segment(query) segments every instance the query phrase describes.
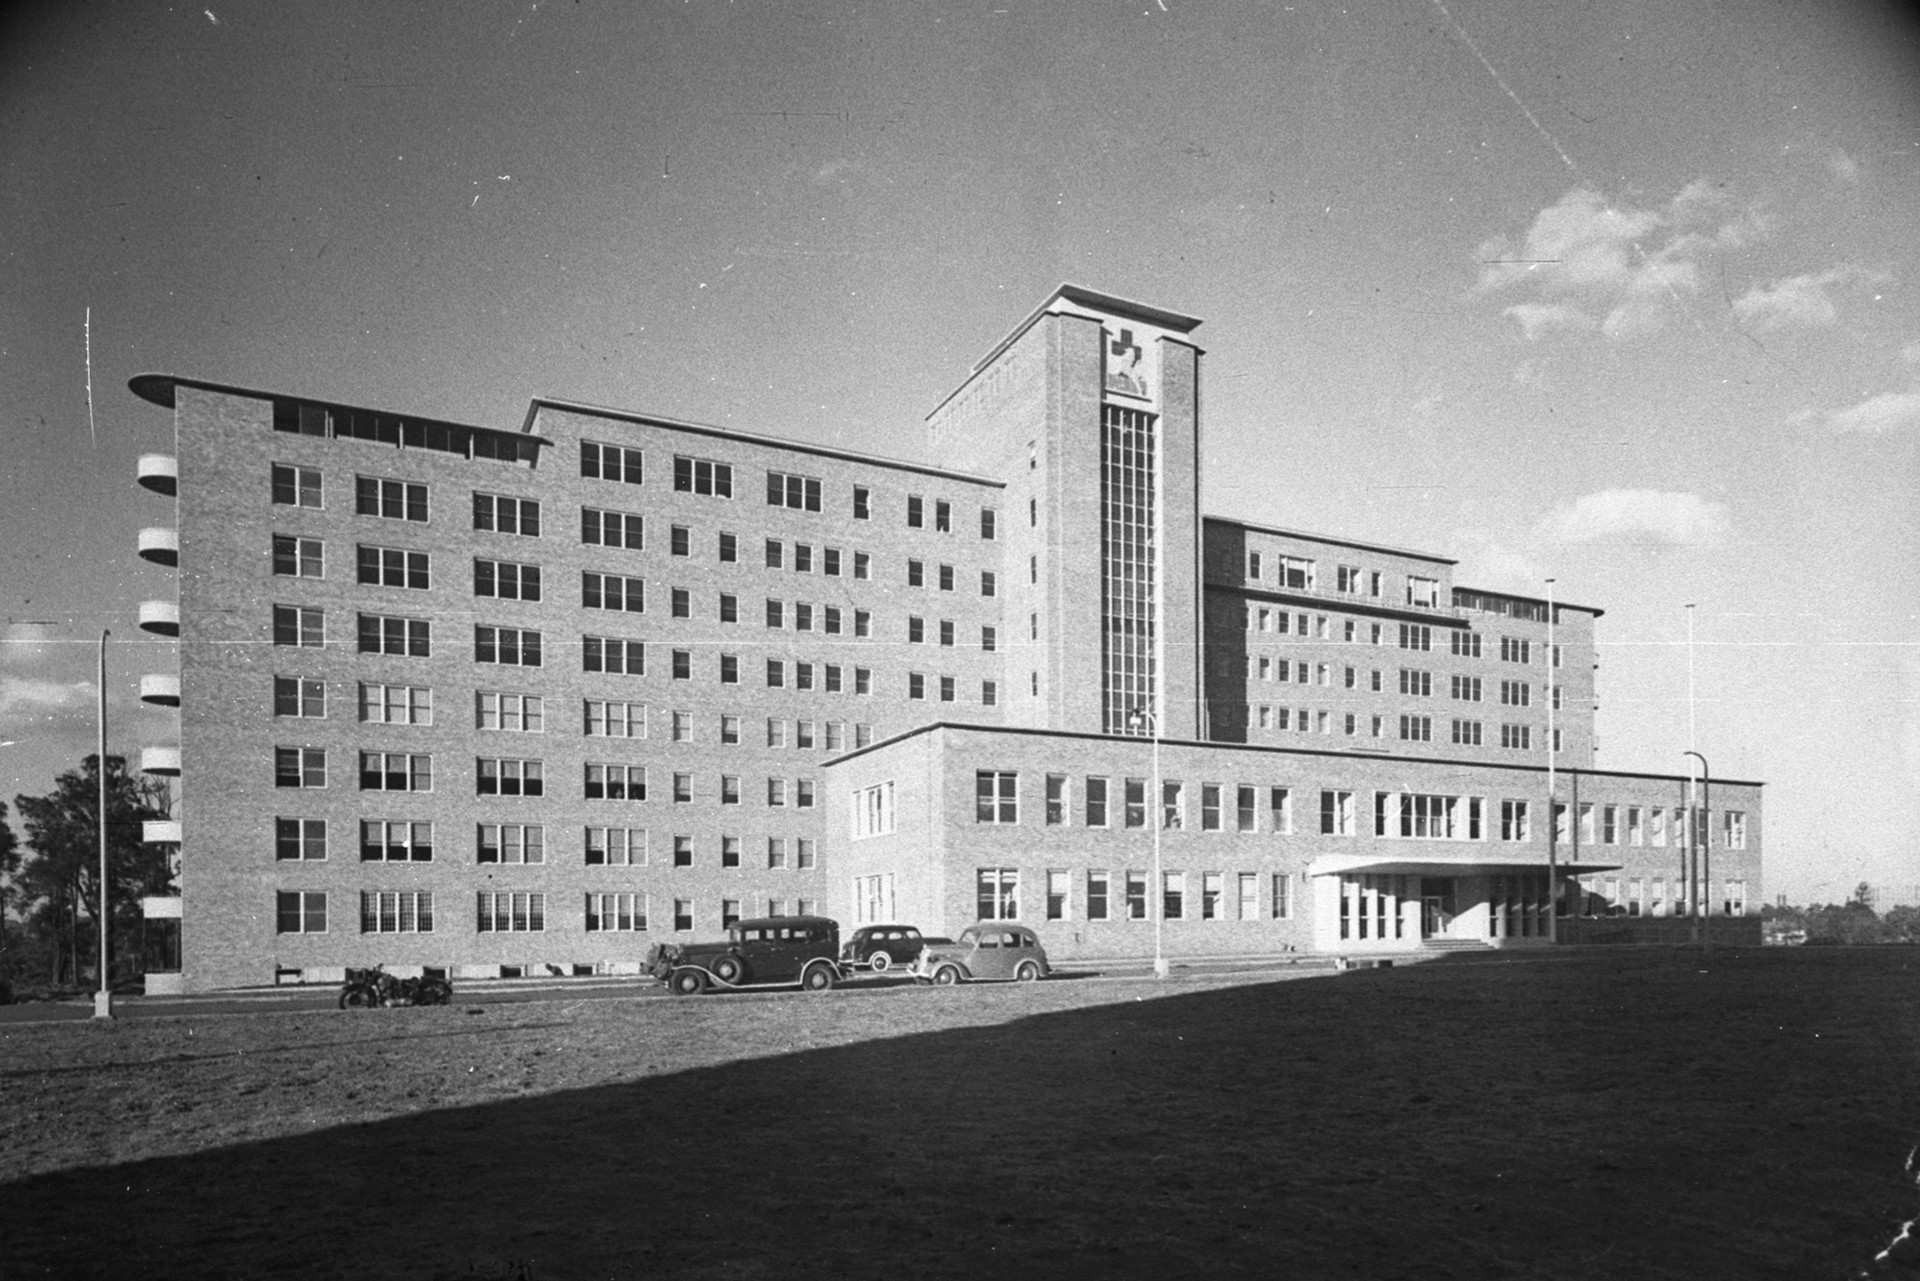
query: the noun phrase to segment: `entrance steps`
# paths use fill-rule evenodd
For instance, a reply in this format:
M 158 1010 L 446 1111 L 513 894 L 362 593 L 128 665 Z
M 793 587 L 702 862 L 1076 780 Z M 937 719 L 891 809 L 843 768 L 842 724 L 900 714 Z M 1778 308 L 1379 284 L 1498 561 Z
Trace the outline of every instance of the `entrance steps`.
M 1491 949 L 1491 945 L 1487 940 L 1466 938 L 1434 938 L 1421 941 L 1421 950 L 1427 952 L 1479 952 Z

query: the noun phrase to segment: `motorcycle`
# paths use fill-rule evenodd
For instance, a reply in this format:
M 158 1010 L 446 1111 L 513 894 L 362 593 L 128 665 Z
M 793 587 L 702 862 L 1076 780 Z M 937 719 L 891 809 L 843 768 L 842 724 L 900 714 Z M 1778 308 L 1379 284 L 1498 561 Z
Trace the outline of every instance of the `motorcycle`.
M 428 968 L 419 978 L 397 978 L 377 966 L 370 969 L 348 969 L 338 1005 L 340 1009 L 449 1004 L 453 989 L 443 970 Z

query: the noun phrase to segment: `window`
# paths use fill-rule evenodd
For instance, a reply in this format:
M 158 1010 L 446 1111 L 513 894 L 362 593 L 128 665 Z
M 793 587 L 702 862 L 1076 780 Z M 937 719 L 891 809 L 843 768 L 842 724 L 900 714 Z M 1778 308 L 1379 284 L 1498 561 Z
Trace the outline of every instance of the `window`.
M 318 509 L 323 507 L 321 474 L 319 469 L 279 464 L 273 464 L 271 468 L 271 491 L 273 504 Z
M 1242 832 L 1252 832 L 1257 830 L 1257 789 L 1251 786 L 1240 785 L 1235 788 L 1236 830 Z
M 693 718 L 691 712 L 679 710 L 671 711 L 670 722 L 670 735 L 673 742 L 693 742 Z M 630 707 L 638 706 L 642 714 L 642 731 L 644 735 L 644 705 L 629 705 Z
M 949 502 L 942 500 L 935 500 L 935 520 L 934 527 L 937 532 L 951 532 L 951 506 Z
M 779 778 L 767 778 L 767 806 L 775 808 L 781 808 L 786 806 L 787 800 L 787 785 L 786 780 Z
M 816 844 L 811 838 L 796 838 L 795 843 L 795 853 L 796 867 L 800 870 L 814 870 L 817 866 Z M 810 915 L 814 910 L 809 900 L 800 900 L 799 912 L 804 915 Z
M 1399 719 L 1399 728 L 1400 738 L 1404 741 L 1425 742 L 1432 740 L 1432 720 L 1431 716 L 1401 715 Z
M 275 605 L 272 610 L 274 645 L 321 648 L 325 646 L 323 609 Z
M 581 476 L 585 478 L 602 479 L 633 484 L 643 484 L 643 459 L 640 449 L 582 440 L 580 444 L 581 462 Z
M 326 749 L 310 748 L 275 748 L 275 772 L 276 788 L 323 788 L 327 786 Z
M 674 773 L 672 777 L 672 802 L 677 803 L 689 803 L 693 800 L 691 775 L 687 773 Z
M 765 604 L 765 612 L 766 626 L 770 629 L 780 629 L 784 627 L 785 610 L 783 601 L 769 598 Z
M 718 535 L 718 559 L 724 563 L 737 563 L 738 557 L 738 544 L 736 536 L 732 533 L 723 532 Z
M 894 786 L 891 780 L 855 790 L 852 794 L 852 837 L 856 839 L 888 834 L 895 830 Z
M 1501 840 L 1512 842 L 1525 842 L 1530 840 L 1529 803 L 1523 800 L 1503 800 L 1501 812 Z
M 721 867 L 726 868 L 738 868 L 741 864 L 741 856 L 740 837 L 731 835 L 722 835 L 721 840 Z
M 275 702 L 274 715 L 278 717 L 325 718 L 325 683 L 320 679 L 274 676 Z
M 326 820 L 277 817 L 275 821 L 275 857 L 281 861 L 310 860 L 325 860 L 327 856 Z
M 1530 749 L 1530 727 L 1526 725 L 1501 724 L 1501 746 L 1506 749 L 1525 750 Z
M 977 915 L 980 920 L 1016 920 L 1020 918 L 1019 889 L 1019 876 L 1016 868 L 982 868 L 977 870 Z
M 1477 658 L 1482 657 L 1481 635 L 1475 632 L 1459 629 L 1452 629 L 1450 633 L 1451 651 L 1455 656 Z
M 1272 919 L 1290 919 L 1293 915 L 1293 899 L 1290 873 L 1276 873 L 1272 879 Z
M 997 706 L 997 683 L 992 680 L 983 680 L 981 687 L 981 702 L 983 706 Z
M 1129 778 L 1124 781 L 1124 826 L 1128 829 L 1144 828 L 1146 824 L 1146 781 L 1141 779 Z
M 1403 623 L 1399 625 L 1399 648 L 1421 651 L 1430 651 L 1432 647 L 1432 627 L 1428 625 Z
M 637 550 L 644 549 L 644 523 L 642 517 L 637 514 L 583 507 L 581 511 L 581 543 L 587 545 L 596 545 Z M 675 526 L 676 555 L 686 555 L 684 548 L 686 529 Z
M 634 828 L 589 826 L 584 829 L 584 856 L 586 865 L 631 866 L 645 866 L 648 860 L 648 841 L 646 829 Z
M 981 571 L 981 595 L 988 598 L 996 596 L 996 574 L 992 571 Z
M 1018 822 L 1017 799 L 1017 773 L 1010 771 L 976 771 L 976 821 L 982 823 L 1013 824 Z
M 1086 918 L 1091 921 L 1103 921 L 1109 919 L 1109 877 L 1107 872 L 1091 870 L 1086 873 Z
M 821 483 L 820 479 L 772 471 L 767 473 L 767 505 L 816 512 L 821 511 Z
M 925 627 L 923 618 L 916 616 L 909 616 L 907 621 L 908 625 L 908 633 L 907 638 L 909 643 L 925 643 Z
M 1477 702 L 1482 701 L 1482 678 L 1457 675 L 1450 676 L 1450 696 L 1456 700 Z
M 939 566 L 939 574 L 938 581 L 940 591 L 953 591 L 955 582 L 953 565 L 943 564 Z
M 766 685 L 770 688 L 783 688 L 785 684 L 785 667 L 783 659 L 766 659 Z
M 630 612 L 644 612 L 644 582 L 641 578 L 587 571 L 582 572 L 582 607 L 588 608 Z
M 1068 797 L 1068 781 L 1065 775 L 1046 775 L 1045 784 L 1045 796 L 1044 821 L 1047 826 L 1059 826 L 1066 824 L 1069 804 Z
M 956 698 L 956 689 L 955 678 L 951 676 L 940 676 L 939 692 L 940 702 L 954 702 Z
M 813 549 L 810 544 L 795 542 L 793 550 L 793 568 L 796 573 L 813 573 Z
M 1336 568 L 1336 585 L 1339 592 L 1345 594 L 1359 594 L 1362 588 L 1363 574 L 1360 568 L 1342 565 Z
M 1747 831 L 1746 818 L 1743 811 L 1725 810 L 1724 815 L 1725 848 L 1738 850 L 1747 848 Z M 1744 899 L 1744 883 L 1741 890 Z
M 644 645 L 642 641 L 589 635 L 582 638 L 583 671 L 635 675 L 645 675 Z
M 1451 721 L 1451 742 L 1457 745 L 1478 746 L 1482 745 L 1482 722 L 1456 718 Z
M 1103 828 L 1109 826 L 1108 805 L 1108 792 L 1109 780 L 1102 777 L 1087 777 L 1084 786 L 1084 813 L 1085 825 L 1092 828 Z
M 587 763 L 585 767 L 584 795 L 586 799 L 599 799 L 645 801 L 647 797 L 646 766 L 633 765 Z
M 1354 809 L 1352 792 L 1323 790 L 1320 795 L 1320 832 L 1324 835 L 1350 836 L 1354 834 Z
M 1247 560 L 1246 577 L 1257 580 L 1262 576 L 1262 554 L 1257 551 L 1248 551 Z
M 871 633 L 871 616 L 868 610 L 856 610 L 854 614 L 854 635 L 859 638 L 869 637 Z
M 1406 591 L 1406 602 L 1410 607 L 1431 609 L 1437 607 L 1438 595 L 1438 581 L 1433 579 L 1410 575 L 1407 580 Z
M 921 496 L 910 494 L 907 498 L 906 513 L 906 525 L 911 528 L 922 528 L 924 524 L 924 501 Z
M 1125 898 L 1127 920 L 1147 920 L 1147 878 L 1145 872 L 1127 871 L 1125 875 Z
M 1184 786 L 1181 782 L 1170 780 L 1163 780 L 1161 784 L 1162 789 L 1161 808 L 1161 827 L 1166 830 L 1181 830 L 1184 826 Z
M 327 929 L 327 896 L 325 892 L 296 891 L 281 891 L 276 893 L 277 921 L 277 932 L 281 934 L 300 933 L 325 933 Z
M 425 523 L 428 519 L 428 487 L 424 484 L 377 477 L 357 476 L 356 481 L 356 514 Z
M 773 539 L 766 539 L 764 545 L 764 563 L 767 568 L 780 569 L 784 568 L 785 561 L 784 544 L 781 540 Z
M 433 899 L 430 891 L 365 891 L 360 894 L 361 928 L 362 933 L 428 933 L 433 931 Z
M 647 704 L 634 702 L 593 700 L 583 700 L 584 735 L 594 737 L 644 738 L 647 734 Z M 674 713 L 677 719 L 686 713 Z
M 1424 697 L 1430 697 L 1432 690 L 1432 673 L 1428 671 L 1401 668 L 1399 672 L 1399 689 L 1401 694 Z
M 1316 585 L 1316 561 L 1285 556 L 1278 558 L 1278 582 L 1281 587 L 1299 590 L 1314 590 Z
M 925 689 L 925 675 L 920 673 L 910 673 L 908 679 L 908 697 L 912 700 L 924 700 L 926 696 Z
M 473 495 L 473 528 L 478 531 L 488 531 L 532 537 L 540 535 L 540 506 L 537 500 L 512 497 L 476 491 Z
M 541 571 L 539 566 L 476 558 L 473 563 L 474 594 L 478 597 L 539 601 L 541 597 Z M 363 559 L 367 549 L 362 548 Z
M 590 892 L 585 895 L 585 928 L 587 932 L 634 932 L 647 930 L 647 895 L 639 892 Z
M 731 465 L 714 461 L 677 455 L 674 460 L 674 491 L 728 498 L 732 498 L 732 470 Z
M 740 724 L 738 715 L 722 715 L 720 719 L 719 740 L 722 745 L 738 745 L 740 741 Z
M 955 630 L 954 623 L 950 620 L 941 620 L 939 626 L 939 645 L 946 647 L 954 646 Z
M 737 805 L 741 804 L 740 782 L 738 776 L 730 775 L 721 775 L 721 781 L 720 800 L 722 805 Z
M 981 508 L 980 513 L 980 537 L 984 540 L 994 540 L 996 536 L 996 513 L 994 508 Z
M 719 679 L 722 684 L 738 684 L 739 678 L 738 655 L 722 654 L 719 658 Z
M 694 906 L 692 900 L 676 899 L 674 903 L 674 923 L 673 927 L 675 932 L 691 932 L 694 927 Z
M 671 679 L 676 680 L 691 680 L 691 651 L 675 649 L 670 652 Z
M 424 619 L 364 614 L 358 616 L 358 652 L 423 657 L 431 656 L 430 623 Z
M 482 932 L 544 932 L 544 916 L 545 896 L 544 892 L 478 891 L 477 896 L 477 931 Z
M 541 633 L 528 629 L 475 625 L 475 663 L 537 667 L 542 665 Z
M 1601 843 L 1609 845 L 1619 844 L 1618 806 L 1613 805 L 1604 805 L 1601 811 Z
M 1222 831 L 1222 787 L 1217 784 L 1203 784 L 1201 794 L 1201 831 Z
M 276 534 L 272 536 L 272 573 L 277 576 L 324 578 L 324 563 L 323 542 L 318 539 Z
M 860 580 L 868 580 L 871 576 L 871 563 L 870 554 L 863 552 L 855 552 L 853 556 L 853 578 Z
M 871 670 L 864 667 L 856 667 L 854 671 L 855 681 L 854 692 L 858 695 L 867 695 L 871 693 Z
M 909 559 L 907 563 L 907 585 L 915 587 L 923 587 L 925 583 L 924 561 L 916 559 Z
M 1530 641 L 1526 639 L 1505 636 L 1501 637 L 1501 661 L 1523 664 L 1530 663 Z
M 361 844 L 360 857 L 362 862 L 431 862 L 433 857 L 433 835 L 431 822 L 363 820 L 361 824 Z
M 360 790 L 411 791 L 432 791 L 431 754 L 386 753 L 362 751 L 359 755 Z
M 691 618 L 690 595 L 687 589 L 681 588 L 672 588 L 670 594 L 670 616 L 677 619 Z
M 1202 873 L 1201 920 L 1221 919 L 1221 900 L 1223 889 L 1223 878 L 1221 873 L 1215 872 Z
M 767 868 L 774 870 L 785 869 L 788 865 L 787 845 L 785 838 L 777 837 L 769 837 L 767 841 Z
M 868 520 L 871 516 L 870 492 L 867 488 L 857 486 L 853 488 L 852 498 L 853 518 L 857 520 Z
M 1500 682 L 1500 703 L 1505 706 L 1530 706 L 1530 683 L 1504 680 Z

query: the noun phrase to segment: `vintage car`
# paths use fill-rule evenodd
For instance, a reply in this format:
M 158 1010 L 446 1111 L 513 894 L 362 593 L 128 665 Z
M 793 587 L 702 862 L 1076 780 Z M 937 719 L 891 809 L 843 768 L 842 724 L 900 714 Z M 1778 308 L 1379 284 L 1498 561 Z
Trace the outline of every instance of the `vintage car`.
M 730 926 L 725 940 L 695 943 L 660 943 L 648 950 L 647 970 L 677 995 L 695 995 L 715 986 L 725 989 L 795 983 L 810 991 L 831 989 L 844 975 L 837 958 L 840 952 L 838 923 L 830 918 L 810 916 L 741 919 Z
M 949 945 L 929 943 L 916 959 L 910 971 L 917 980 L 945 986 L 974 980 L 1005 979 L 1034 982 L 1050 973 L 1046 952 L 1031 928 L 1004 922 L 982 922 L 963 930 L 957 941 Z
M 910 966 L 923 949 L 926 941 L 917 928 L 905 925 L 890 924 L 862 926 L 856 929 L 842 949 L 841 958 L 843 965 L 867 967 L 876 972 L 884 972 L 896 966 Z

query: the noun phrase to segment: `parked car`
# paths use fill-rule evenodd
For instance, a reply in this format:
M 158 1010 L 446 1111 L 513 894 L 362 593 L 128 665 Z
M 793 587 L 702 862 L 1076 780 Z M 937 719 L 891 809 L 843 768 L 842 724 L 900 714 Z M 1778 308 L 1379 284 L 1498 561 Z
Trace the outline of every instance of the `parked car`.
M 985 922 L 965 929 L 951 946 L 929 943 L 915 960 L 911 972 L 917 980 L 943 985 L 983 979 L 1034 981 L 1048 976 L 1050 969 L 1045 950 L 1033 931 L 1025 926 L 1000 922 Z
M 838 922 L 826 917 L 797 916 L 742 919 L 733 923 L 725 940 L 700 943 L 660 943 L 648 950 L 648 971 L 678 995 L 694 995 L 716 985 L 723 988 L 796 983 L 808 990 L 829 990 L 844 976 L 838 961 L 840 951 Z
M 910 966 L 924 948 L 926 941 L 916 927 L 893 924 L 863 926 L 858 928 L 843 947 L 840 959 L 844 965 L 868 967 L 876 972 L 884 972 L 896 966 Z

